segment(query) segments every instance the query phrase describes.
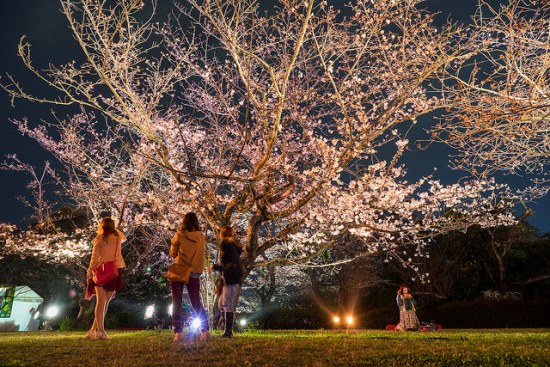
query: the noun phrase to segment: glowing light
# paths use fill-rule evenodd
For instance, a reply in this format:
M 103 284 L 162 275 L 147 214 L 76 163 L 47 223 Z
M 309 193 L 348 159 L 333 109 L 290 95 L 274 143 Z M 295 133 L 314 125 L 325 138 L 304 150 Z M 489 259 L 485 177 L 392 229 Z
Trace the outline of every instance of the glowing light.
M 353 321 L 353 317 L 351 316 L 347 316 L 346 318 L 346 322 L 348 325 L 352 325 L 354 320 Z
M 334 316 L 333 318 L 333 322 L 337 324 L 341 322 L 339 321 L 341 321 L 339 316 Z
M 145 319 L 147 319 L 152 318 L 155 310 L 155 306 L 154 305 L 150 305 L 146 307 L 145 315 Z
M 246 326 L 247 322 L 247 320 L 245 319 L 241 319 L 239 322 L 240 325 L 242 326 Z
M 46 317 L 49 318 L 55 318 L 59 313 L 59 308 L 56 306 L 50 306 L 46 311 Z
M 201 326 L 202 322 L 200 318 L 196 317 L 198 318 L 194 318 L 191 323 L 191 329 L 194 330 L 198 330 Z
M 167 310 L 167 312 L 171 317 L 173 313 L 173 306 L 174 305 L 170 304 Z

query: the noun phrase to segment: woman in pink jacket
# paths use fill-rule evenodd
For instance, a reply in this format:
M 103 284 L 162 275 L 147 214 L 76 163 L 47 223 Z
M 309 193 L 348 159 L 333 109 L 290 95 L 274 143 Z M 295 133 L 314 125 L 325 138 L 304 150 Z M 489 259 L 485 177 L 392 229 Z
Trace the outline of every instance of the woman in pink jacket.
M 109 302 L 116 291 L 122 289 L 122 268 L 126 267 L 121 251 L 121 242 L 126 239 L 125 235 L 115 227 L 115 223 L 112 219 L 107 217 L 102 219 L 99 225 L 98 232 L 93 241 L 93 249 L 90 263 L 87 274 L 88 282 L 88 290 L 95 289 L 96 301 L 95 314 L 95 318 L 91 328 L 86 334 L 85 338 L 109 339 L 105 331 L 104 322 Z M 115 261 L 118 269 L 118 277 L 101 286 L 96 285 L 93 281 L 92 277 L 94 268 L 103 263 L 109 261 Z

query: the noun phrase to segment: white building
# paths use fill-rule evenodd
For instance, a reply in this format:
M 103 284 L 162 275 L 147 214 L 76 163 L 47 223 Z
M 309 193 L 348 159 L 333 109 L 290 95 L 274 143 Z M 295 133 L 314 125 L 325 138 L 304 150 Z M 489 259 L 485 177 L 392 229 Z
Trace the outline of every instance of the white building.
M 38 330 L 39 322 L 39 307 L 43 302 L 43 298 L 27 286 L 20 286 L 12 287 L 0 286 L 0 331 L 34 331 Z

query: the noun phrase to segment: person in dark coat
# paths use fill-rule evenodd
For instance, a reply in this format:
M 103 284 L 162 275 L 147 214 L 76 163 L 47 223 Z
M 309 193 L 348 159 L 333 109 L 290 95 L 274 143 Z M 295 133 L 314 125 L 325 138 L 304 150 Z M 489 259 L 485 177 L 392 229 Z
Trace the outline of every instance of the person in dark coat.
M 232 331 L 234 319 L 235 305 L 239 289 L 243 279 L 243 270 L 240 258 L 243 251 L 242 246 L 237 242 L 233 228 L 226 226 L 220 230 L 220 244 L 219 255 L 220 263 L 212 265 L 211 270 L 221 271 L 223 280 L 223 286 L 219 302 L 220 310 L 224 312 L 225 316 L 225 329 L 223 337 L 232 337 Z

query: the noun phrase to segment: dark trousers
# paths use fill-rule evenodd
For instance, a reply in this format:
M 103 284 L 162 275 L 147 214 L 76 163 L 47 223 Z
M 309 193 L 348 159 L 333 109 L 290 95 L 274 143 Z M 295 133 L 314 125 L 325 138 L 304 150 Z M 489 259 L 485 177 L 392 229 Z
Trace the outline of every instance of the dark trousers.
M 201 320 L 201 332 L 209 331 L 209 323 L 207 314 L 201 302 L 200 295 L 200 278 L 190 278 L 187 284 L 179 282 L 170 282 L 172 297 L 172 324 L 176 333 L 181 333 L 183 328 L 184 322 L 182 318 L 182 305 L 183 289 L 186 285 L 189 300 L 194 311 Z

